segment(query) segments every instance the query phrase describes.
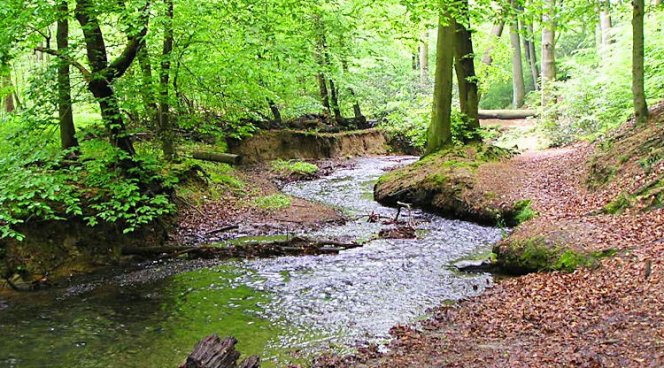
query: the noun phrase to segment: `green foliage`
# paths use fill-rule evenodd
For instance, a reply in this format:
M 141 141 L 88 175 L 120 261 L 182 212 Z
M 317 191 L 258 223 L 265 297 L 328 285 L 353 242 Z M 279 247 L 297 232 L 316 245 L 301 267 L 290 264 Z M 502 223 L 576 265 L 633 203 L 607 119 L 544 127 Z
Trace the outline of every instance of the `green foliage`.
M 290 207 L 292 203 L 291 199 L 289 196 L 282 194 L 276 194 L 272 195 L 264 196 L 256 198 L 253 202 L 255 206 L 261 209 L 272 211 Z
M 276 173 L 280 175 L 285 177 L 293 175 L 302 176 L 308 176 L 315 175 L 319 170 L 318 166 L 314 164 L 308 163 L 303 161 L 293 160 L 276 160 L 271 163 L 271 170 Z
M 514 219 L 516 224 L 520 224 L 535 218 L 538 214 L 532 207 L 532 200 L 522 200 L 516 202 L 514 206 L 515 213 Z

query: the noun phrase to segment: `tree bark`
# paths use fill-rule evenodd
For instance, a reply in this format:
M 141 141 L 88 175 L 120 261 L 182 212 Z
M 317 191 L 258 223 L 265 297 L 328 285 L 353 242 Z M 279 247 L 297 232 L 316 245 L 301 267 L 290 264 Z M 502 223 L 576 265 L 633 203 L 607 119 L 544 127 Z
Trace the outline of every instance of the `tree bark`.
M 632 0 L 633 10 L 632 26 L 633 28 L 633 49 L 632 56 L 633 60 L 632 73 L 632 86 L 635 120 L 638 125 L 647 122 L 648 110 L 645 92 L 644 65 L 644 0 Z
M 605 53 L 611 41 L 611 31 L 612 23 L 610 13 L 610 0 L 600 0 L 599 7 L 599 15 L 600 21 L 599 23 L 600 27 L 601 43 L 600 50 Z
M 457 78 L 459 94 L 460 109 L 466 121 L 466 126 L 471 133 L 473 140 L 480 140 L 480 135 L 476 134 L 480 127 L 478 115 L 478 110 L 479 100 L 477 78 L 475 72 L 474 59 L 474 55 L 471 32 L 462 24 L 455 22 L 455 67 Z M 466 0 L 462 4 L 462 8 L 467 11 L 468 4 Z
M 278 105 L 272 100 L 268 98 L 267 100 L 268 102 L 269 107 L 272 113 L 274 118 L 274 122 L 278 125 L 281 125 L 283 121 L 282 118 Z
M 174 142 L 174 138 L 170 108 L 170 96 L 169 92 L 170 88 L 170 77 L 171 61 L 173 46 L 173 23 L 174 9 L 173 0 L 164 0 L 166 8 L 166 18 L 164 24 L 164 36 L 160 76 L 160 95 L 159 118 L 159 133 L 161 140 L 164 157 L 167 161 L 172 161 L 176 155 Z
M 512 73 L 513 95 L 513 108 L 517 109 L 523 106 L 525 95 L 525 86 L 523 74 L 523 69 L 521 49 L 521 43 L 519 31 L 518 20 L 516 13 L 512 17 L 510 25 L 510 38 L 512 50 Z M 512 0 L 513 11 L 516 11 L 516 1 Z
M 4 108 L 7 113 L 11 113 L 15 111 L 15 105 L 13 87 L 11 77 L 11 71 L 8 69 L 6 74 L 2 76 L 3 81 L 2 85 L 8 90 L 6 95 L 4 96 L 3 101 Z
M 419 48 L 419 65 L 420 79 L 420 83 L 424 86 L 429 84 L 429 54 L 428 31 L 424 31 L 421 36 Z
M 73 117 L 73 107 L 71 95 L 70 70 L 70 64 L 64 60 L 57 58 L 58 68 L 57 82 L 58 88 L 58 105 L 61 146 L 63 150 L 74 148 L 79 146 L 75 133 L 76 133 Z M 68 3 L 66 0 L 58 3 L 57 7 L 58 15 L 56 38 L 57 49 L 59 53 L 64 54 L 68 53 L 69 44 L 68 40 L 69 36 L 69 25 L 68 20 L 69 14 Z
M 110 140 L 113 145 L 124 151 L 130 156 L 134 155 L 135 151 L 121 114 L 117 97 L 112 88 L 112 83 L 118 78 L 124 75 L 133 62 L 147 32 L 147 9 L 143 9 L 143 24 L 139 32 L 130 36 L 127 44 L 121 54 L 109 64 L 104 37 L 98 20 L 96 16 L 95 6 L 88 0 L 77 0 L 75 15 L 81 27 L 84 37 L 88 62 L 92 70 L 86 78 L 88 88 L 99 103 L 102 118 L 110 134 Z
M 556 78 L 555 51 L 555 37 L 556 25 L 555 21 L 556 5 L 556 0 L 546 0 L 542 25 L 542 42 L 541 47 L 542 61 L 541 74 L 542 106 L 545 108 L 555 103 L 555 100 L 553 84 Z
M 483 64 L 490 66 L 493 61 L 491 54 L 494 48 L 495 42 L 491 42 L 488 48 L 484 51 L 483 56 L 481 60 Z M 501 37 L 504 27 L 505 22 L 502 20 L 499 22 L 494 24 L 491 31 L 491 35 L 497 40 Z
M 539 90 L 539 81 L 540 77 L 539 72 L 537 60 L 537 55 L 536 51 L 534 34 L 533 27 L 532 23 L 529 23 L 526 27 L 529 39 L 528 46 L 529 53 L 530 59 L 528 60 L 533 80 L 533 85 L 535 90 Z
M 451 142 L 451 112 L 453 79 L 452 75 L 454 63 L 455 35 L 454 20 L 447 14 L 441 14 L 438 26 L 436 51 L 437 49 L 434 89 L 432 118 L 428 132 L 426 154 L 433 153 Z
M 241 163 L 241 156 L 233 154 L 216 152 L 211 152 L 197 151 L 192 153 L 192 157 L 195 159 L 207 161 L 218 162 L 226 163 L 235 165 Z
M 229 337 L 222 339 L 216 335 L 212 335 L 203 339 L 195 346 L 194 350 L 187 358 L 180 368 L 259 368 L 260 364 L 260 359 L 256 356 L 251 356 L 242 361 L 238 366 L 237 362 L 241 355 L 235 348 L 238 341 L 234 337 Z
M 330 103 L 329 94 L 327 86 L 327 80 L 323 72 L 319 72 L 317 77 L 318 81 L 321 99 L 323 107 L 323 113 L 326 117 L 330 115 Z
M 330 78 L 329 83 L 331 94 L 331 106 L 334 116 L 336 124 L 340 124 L 344 121 L 341 113 L 338 96 L 338 89 L 335 85 L 334 81 Z

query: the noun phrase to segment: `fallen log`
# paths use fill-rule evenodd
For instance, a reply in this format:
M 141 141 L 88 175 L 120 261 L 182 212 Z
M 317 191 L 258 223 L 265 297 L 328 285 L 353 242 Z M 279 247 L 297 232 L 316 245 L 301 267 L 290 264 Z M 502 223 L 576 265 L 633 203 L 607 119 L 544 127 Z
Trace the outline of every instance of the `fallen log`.
M 537 116 L 537 111 L 531 110 L 479 110 L 479 119 L 498 119 L 502 120 L 519 119 L 523 119 Z
M 247 243 L 240 246 L 214 247 L 209 246 L 195 247 L 166 246 L 162 247 L 125 247 L 122 251 L 123 255 L 134 255 L 149 258 L 174 258 L 185 254 L 190 258 L 215 259 L 242 258 L 263 258 L 281 256 L 337 254 L 342 250 L 355 248 L 363 246 L 357 243 L 346 243 L 329 240 L 315 240 L 302 237 L 294 237 L 287 240 L 264 243 L 259 242 Z
M 195 346 L 194 350 L 179 368 L 260 368 L 260 359 L 256 356 L 251 356 L 241 362 L 238 367 L 237 362 L 241 354 L 235 348 L 238 340 L 233 337 L 227 337 L 222 339 L 215 335 L 210 335 L 202 340 Z
M 240 164 L 241 160 L 241 156 L 235 154 L 215 152 L 203 151 L 196 151 L 192 153 L 192 157 L 195 159 L 207 161 L 220 162 L 235 165 Z
M 230 226 L 226 226 L 216 229 L 212 230 L 207 232 L 206 235 L 211 236 L 209 235 L 214 235 L 219 233 L 228 231 L 235 230 L 239 228 L 239 225 L 228 225 Z

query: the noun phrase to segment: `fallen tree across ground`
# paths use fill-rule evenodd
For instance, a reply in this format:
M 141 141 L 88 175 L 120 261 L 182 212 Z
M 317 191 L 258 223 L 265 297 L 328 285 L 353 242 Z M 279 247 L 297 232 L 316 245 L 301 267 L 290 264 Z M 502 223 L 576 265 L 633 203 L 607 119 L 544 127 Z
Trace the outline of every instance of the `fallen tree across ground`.
M 519 119 L 523 119 L 537 116 L 537 111 L 531 110 L 479 110 L 479 119 L 500 119 L 504 120 Z
M 190 247 L 173 246 L 155 247 L 125 247 L 122 254 L 139 256 L 150 258 L 171 258 L 186 255 L 190 258 L 217 259 L 238 258 L 256 258 L 281 256 L 337 254 L 342 250 L 360 247 L 363 245 L 356 243 L 347 243 L 330 240 L 317 240 L 301 237 L 294 237 L 287 240 L 270 242 L 258 242 L 246 243 L 240 246 L 212 246 Z

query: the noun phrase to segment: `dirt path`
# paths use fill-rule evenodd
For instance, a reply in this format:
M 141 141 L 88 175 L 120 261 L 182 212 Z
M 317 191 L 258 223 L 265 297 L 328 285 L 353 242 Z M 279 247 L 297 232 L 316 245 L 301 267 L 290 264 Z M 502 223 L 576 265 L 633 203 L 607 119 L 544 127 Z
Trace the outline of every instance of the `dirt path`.
M 539 273 L 505 280 L 480 297 L 437 310 L 433 317 L 416 328 L 394 327 L 390 351 L 382 356 L 371 348 L 354 357 L 321 359 L 319 367 L 627 367 L 660 367 L 664 365 L 664 211 L 628 212 L 622 215 L 597 215 L 597 210 L 615 193 L 615 189 L 589 193 L 585 183 L 587 163 L 593 148 L 588 145 L 578 145 L 570 148 L 531 152 L 521 155 L 510 161 L 483 168 L 480 183 L 494 189 L 501 185 L 505 197 L 531 198 L 540 216 L 518 228 L 512 237 L 527 237 L 533 234 L 545 234 L 584 249 L 616 248 L 618 256 L 603 260 L 598 269 L 583 269 L 570 273 Z M 632 185 L 626 182 L 615 187 Z

